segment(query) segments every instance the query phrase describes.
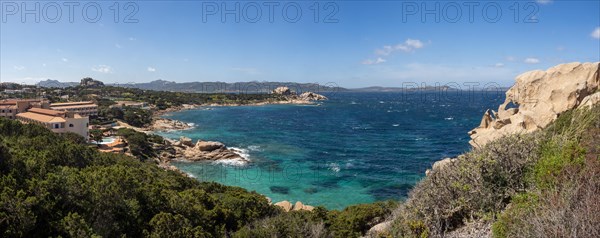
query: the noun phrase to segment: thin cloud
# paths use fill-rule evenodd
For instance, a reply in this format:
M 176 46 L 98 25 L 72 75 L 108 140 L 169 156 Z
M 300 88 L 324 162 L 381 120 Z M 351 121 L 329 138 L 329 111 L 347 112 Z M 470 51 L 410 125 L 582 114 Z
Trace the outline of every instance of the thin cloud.
M 596 39 L 600 39 L 600 27 L 597 27 L 591 34 L 592 37 Z
M 553 0 L 537 0 L 536 2 L 540 4 L 547 5 L 545 4 L 549 4 L 553 2 Z
M 92 67 L 92 71 L 98 72 L 101 73 L 111 73 L 113 72 L 111 67 L 106 65 L 97 65 L 99 66 Z
M 68 62 L 69 60 L 66 58 L 65 58 L 60 59 L 64 62 Z
M 512 62 L 516 60 L 516 58 L 512 56 L 507 56 L 506 59 L 506 61 Z
M 147 67 L 147 71 L 150 72 L 155 72 L 156 70 L 156 68 L 151 67 Z
M 503 63 L 497 63 L 493 66 L 497 68 L 501 68 L 505 66 L 505 64 Z
M 256 69 L 254 68 L 247 68 L 237 67 L 233 67 L 235 68 L 231 68 L 231 70 L 243 73 L 250 75 L 256 75 L 261 73 Z
M 378 64 L 386 62 L 386 60 L 380 57 L 378 57 L 378 58 L 374 60 L 370 59 L 364 60 L 362 63 L 362 64 L 367 65 L 371 65 Z
M 394 46 L 387 45 L 382 47 L 381 49 L 376 49 L 375 52 L 376 55 L 385 56 L 389 55 L 395 51 L 412 52 L 416 50 L 424 47 L 424 43 L 419 40 L 412 39 L 408 39 L 403 43 L 401 43 Z
M 18 71 L 24 70 L 26 68 L 23 66 L 14 66 L 14 69 Z
M 541 61 L 539 59 L 535 58 L 526 58 L 524 61 L 525 63 L 530 64 L 537 64 Z
M 133 41 L 137 40 L 137 39 L 133 37 L 131 37 L 127 38 L 131 41 Z
M 120 49 L 123 47 L 119 44 L 115 44 L 115 47 Z

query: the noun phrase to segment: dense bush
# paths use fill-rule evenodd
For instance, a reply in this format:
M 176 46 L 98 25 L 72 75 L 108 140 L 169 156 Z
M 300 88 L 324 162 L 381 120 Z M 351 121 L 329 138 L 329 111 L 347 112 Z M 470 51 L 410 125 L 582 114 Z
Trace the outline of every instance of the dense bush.
M 398 218 L 394 224 L 393 229 L 398 236 L 439 236 L 462 225 L 467 219 L 476 218 L 482 218 L 500 211 L 508 202 L 511 196 L 525 189 L 524 171 L 532 164 L 533 159 L 537 152 L 535 145 L 537 138 L 533 136 L 513 136 L 504 138 L 489 144 L 485 147 L 468 153 L 461 157 L 455 162 L 450 164 L 443 169 L 435 171 L 428 176 L 412 190 L 407 201 L 402 207 Z
M 337 237 L 341 238 L 354 237 L 361 237 L 374 225 L 385 220 L 397 205 L 397 203 L 391 201 L 368 204 L 361 204 L 348 207 L 341 211 L 328 211 L 323 208 L 319 207 L 311 212 L 303 211 L 297 211 L 284 213 L 255 222 L 247 226 L 235 233 L 234 237 Z
M 86 145 L 76 143 L 37 125 L 23 125 L 18 122 L 0 119 L 0 237 L 46 237 L 50 236 L 85 237 L 96 235 L 107 237 L 127 236 L 134 237 L 145 236 L 159 236 L 166 234 L 187 234 L 208 237 L 223 237 L 227 231 L 234 231 L 252 221 L 277 214 L 279 210 L 269 205 L 262 195 L 239 188 L 225 186 L 212 183 L 202 183 L 174 172 L 165 171 L 150 163 L 143 163 L 128 156 L 100 153 Z
M 600 194 L 600 157 L 598 152 L 600 148 L 600 106 L 590 111 L 574 111 L 561 116 L 557 122 L 546 130 L 546 139 L 541 145 L 540 159 L 533 166 L 533 170 L 529 173 L 530 187 L 527 192 L 515 197 L 511 202 L 511 206 L 502 213 L 493 227 L 494 237 L 512 237 L 516 236 L 531 237 L 600 237 L 600 204 L 597 199 Z
M 475 221 L 492 224 L 494 236 L 503 237 L 598 237 L 600 233 L 600 206 L 597 199 L 600 194 L 600 106 L 592 110 L 581 110 L 564 113 L 549 127 L 539 132 L 527 135 L 508 136 L 465 154 L 442 169 L 434 171 L 417 185 L 411 192 L 408 199 L 395 213 L 391 233 L 394 237 L 437 237 L 446 235 L 470 221 Z
M 320 207 L 311 212 L 305 211 L 284 212 L 268 203 L 264 196 L 236 187 L 225 186 L 215 183 L 199 182 L 175 172 L 162 170 L 153 163 L 143 162 L 136 158 L 108 153 L 101 153 L 71 135 L 57 135 L 45 128 L 31 124 L 24 125 L 18 122 L 0 118 L 0 237 L 122 237 L 223 237 L 227 236 L 242 237 L 359 237 L 373 225 L 385 219 L 396 205 L 393 201 L 353 206 L 340 211 L 329 211 Z M 118 132 L 127 139 L 132 147 L 132 142 L 137 155 L 149 157 L 153 153 L 149 144 L 162 142 L 161 137 L 125 129 Z
M 157 143 L 161 139 L 157 139 L 155 135 L 150 135 L 127 128 L 122 128 L 117 131 L 117 135 L 123 137 L 127 141 L 131 154 L 143 161 L 145 161 L 155 157 L 157 152 L 152 148 L 152 143 Z

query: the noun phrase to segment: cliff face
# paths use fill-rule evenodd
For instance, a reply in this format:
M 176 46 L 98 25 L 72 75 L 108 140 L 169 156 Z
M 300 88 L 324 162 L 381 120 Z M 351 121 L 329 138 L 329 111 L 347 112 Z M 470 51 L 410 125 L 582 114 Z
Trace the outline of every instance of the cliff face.
M 470 144 L 474 147 L 481 147 L 489 142 L 508 134 L 528 133 L 545 127 L 555 120 L 560 114 L 568 110 L 584 106 L 591 106 L 599 103 L 600 94 L 599 90 L 600 80 L 600 62 L 592 63 L 571 63 L 555 66 L 545 71 L 538 70 L 525 73 L 517 76 L 515 85 L 506 92 L 506 101 L 500 105 L 497 111 L 489 110 L 484 114 L 480 126 L 469 132 L 471 139 Z

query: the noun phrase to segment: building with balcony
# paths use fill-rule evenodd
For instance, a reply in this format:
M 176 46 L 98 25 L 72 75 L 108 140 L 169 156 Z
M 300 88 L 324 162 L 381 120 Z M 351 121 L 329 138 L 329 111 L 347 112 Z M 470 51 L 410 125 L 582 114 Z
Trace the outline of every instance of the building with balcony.
M 26 111 L 16 114 L 15 118 L 23 123 L 33 123 L 41 125 L 56 133 L 63 133 L 70 132 L 78 134 L 87 139 L 88 137 L 88 129 L 89 119 L 88 117 L 84 117 L 76 113 L 64 111 L 60 111 L 38 108 L 31 108 Z
M 77 102 L 59 103 L 54 103 L 50 104 L 50 109 L 54 110 L 59 111 L 71 112 L 76 113 L 83 117 L 96 116 L 98 115 L 98 106 L 92 102 L 90 101 L 85 101 L 81 102 Z
M 30 108 L 34 107 L 41 108 L 48 107 L 49 103 L 47 101 L 38 99 L 11 99 L 9 100 L 0 100 L 0 117 L 11 119 L 15 119 L 17 114 L 22 112 L 26 112 Z

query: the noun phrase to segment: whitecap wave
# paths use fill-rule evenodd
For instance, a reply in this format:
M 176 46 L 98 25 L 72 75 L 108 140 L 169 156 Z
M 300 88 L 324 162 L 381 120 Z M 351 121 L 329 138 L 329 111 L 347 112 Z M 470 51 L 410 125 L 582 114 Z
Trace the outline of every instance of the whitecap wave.
M 340 172 L 341 168 L 340 170 L 340 167 L 338 163 L 330 163 L 329 165 L 328 163 L 329 170 L 330 170 L 336 173 Z
M 196 178 L 196 176 L 195 176 L 191 173 L 185 172 L 186 175 L 192 178 Z
M 448 117 L 443 119 L 447 120 L 452 120 L 455 118 L 451 117 Z
M 391 126 L 396 127 L 400 126 L 398 125 L 400 124 L 394 124 Z
M 261 146 L 255 145 L 250 145 L 252 146 L 248 146 L 248 149 L 251 151 L 261 151 L 263 150 L 259 147 Z
M 218 164 L 223 165 L 241 167 L 241 166 L 245 166 L 249 163 L 247 161 L 241 158 L 237 158 L 233 159 L 226 159 L 214 161 L 213 164 Z
M 244 159 L 249 161 L 250 159 L 249 151 L 250 150 L 241 148 L 233 147 L 229 147 L 232 151 L 240 156 Z

